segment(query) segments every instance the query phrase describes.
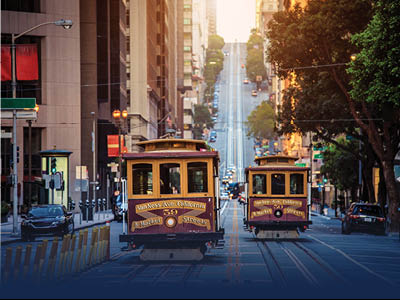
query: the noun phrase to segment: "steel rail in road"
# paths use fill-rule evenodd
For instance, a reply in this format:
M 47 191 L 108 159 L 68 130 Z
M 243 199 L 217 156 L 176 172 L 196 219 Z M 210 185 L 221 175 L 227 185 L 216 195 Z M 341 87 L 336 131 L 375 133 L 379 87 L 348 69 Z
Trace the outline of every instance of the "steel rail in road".
M 233 163 L 233 108 L 232 90 L 233 82 L 233 55 L 230 55 L 229 58 L 229 80 L 226 85 L 228 88 L 227 100 L 228 112 L 227 117 L 228 121 L 228 125 L 227 144 L 227 161 L 227 167 L 229 167 L 234 164 Z M 233 54 L 233 44 L 231 44 L 230 51 Z

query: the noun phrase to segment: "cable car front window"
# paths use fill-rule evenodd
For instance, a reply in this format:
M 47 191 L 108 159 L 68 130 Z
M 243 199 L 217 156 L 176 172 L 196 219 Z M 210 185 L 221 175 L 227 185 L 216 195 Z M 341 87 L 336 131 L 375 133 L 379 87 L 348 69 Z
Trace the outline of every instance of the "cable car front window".
M 205 162 L 195 162 L 193 163 L 188 163 L 188 189 L 189 193 L 207 193 L 208 191 L 208 176 L 207 163 Z
M 152 195 L 153 193 L 153 174 L 152 165 L 150 164 L 137 164 L 132 166 L 132 176 L 133 194 L 136 195 Z
M 266 187 L 266 175 L 260 174 L 256 174 L 254 175 L 253 176 L 253 194 L 256 195 L 263 195 L 267 194 Z
M 272 174 L 271 177 L 271 193 L 274 195 L 285 195 L 285 174 Z
M 161 164 L 160 167 L 160 194 L 165 195 L 175 194 L 179 194 L 181 193 L 180 168 L 180 164 L 173 163 L 169 163 L 167 164 Z
M 304 194 L 304 175 L 302 174 L 291 174 L 290 177 L 290 194 L 294 195 L 298 194 L 296 195 Z

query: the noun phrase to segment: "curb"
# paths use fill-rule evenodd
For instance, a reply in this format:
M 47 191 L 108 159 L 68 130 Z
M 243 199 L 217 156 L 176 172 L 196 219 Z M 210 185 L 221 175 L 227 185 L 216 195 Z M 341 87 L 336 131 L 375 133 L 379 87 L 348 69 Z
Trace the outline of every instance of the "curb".
M 80 231 L 80 230 L 93 227 L 99 225 L 103 225 L 107 223 L 107 222 L 111 222 L 115 220 L 113 219 L 109 220 L 105 220 L 99 223 L 92 224 L 81 226 L 83 227 L 75 228 L 74 232 Z M 15 243 L 22 242 L 22 239 L 20 238 L 16 239 L 15 239 L 7 241 L 2 241 L 0 242 L 0 246 L 3 246 Z

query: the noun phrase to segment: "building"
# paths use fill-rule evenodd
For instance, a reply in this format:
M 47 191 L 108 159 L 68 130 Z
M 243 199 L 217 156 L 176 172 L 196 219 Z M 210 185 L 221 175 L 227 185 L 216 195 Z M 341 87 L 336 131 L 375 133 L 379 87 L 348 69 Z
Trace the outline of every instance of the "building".
M 22 36 L 16 40 L 16 44 L 35 44 L 37 50 L 39 75 L 38 80 L 17 80 L 17 97 L 34 97 L 40 108 L 37 121 L 32 121 L 32 128 L 31 143 L 29 143 L 28 124 L 25 120 L 17 120 L 17 142 L 21 158 L 18 164 L 18 201 L 19 205 L 27 204 L 30 198 L 33 204 L 48 200 L 48 194 L 40 183 L 42 174 L 41 169 L 41 158 L 39 152 L 43 150 L 62 149 L 71 152 L 68 181 L 72 184 L 75 177 L 75 166 L 81 164 L 81 109 L 80 38 L 80 26 L 79 22 L 80 6 L 78 0 L 64 1 L 57 1 L 58 5 L 54 5 L 54 0 L 39 0 L 23 1 L 3 0 L 1 6 L 1 41 L 3 47 L 11 43 L 11 34 L 19 34 L 39 24 L 64 18 L 72 20 L 74 24 L 71 29 L 66 30 L 59 26 L 51 25 L 42 26 Z M 10 147 L 11 139 L 3 138 L 1 145 L 2 176 L 1 193 L 1 200 L 12 204 L 11 193 L 11 188 L 5 184 L 6 178 L 10 173 Z M 2 81 L 2 97 L 12 97 L 10 81 Z M 32 177 L 28 179 L 28 149 L 30 145 L 32 152 Z M 12 132 L 12 121 L 3 119 L 1 126 L 2 131 Z M 79 195 L 70 188 L 72 199 L 78 199 Z M 27 191 L 30 184 L 32 191 L 30 195 Z
M 208 29 L 209 35 L 216 35 L 217 33 L 217 6 L 216 1 L 218 0 L 206 0 L 207 2 L 207 13 Z
M 129 100 L 128 111 L 129 136 L 127 140 L 128 151 L 139 151 L 135 144 L 139 141 L 154 139 L 164 135 L 167 129 L 176 127 L 179 113 L 178 76 L 179 72 L 178 63 L 179 56 L 178 46 L 178 0 L 169 1 L 147 0 L 129 0 L 129 7 L 128 49 L 127 58 L 127 76 Z
M 81 161 L 80 165 L 88 167 L 88 173 L 90 181 L 100 181 L 99 189 L 96 193 L 96 198 L 105 198 L 112 193 L 112 189 L 107 192 L 107 186 L 113 187 L 111 181 L 117 174 L 112 172 L 108 165 L 115 161 L 115 157 L 108 157 L 107 136 L 118 134 L 118 126 L 112 116 L 113 110 L 123 110 L 127 108 L 127 102 L 126 71 L 127 67 L 126 58 L 126 6 L 125 1 L 120 0 L 116 1 L 108 0 L 104 1 L 95 0 L 79 1 L 80 32 L 81 82 L 82 86 L 80 90 L 81 94 Z M 91 142 L 94 122 L 95 126 L 96 178 L 93 178 L 93 164 L 94 160 Z M 126 124 L 121 124 L 123 133 L 127 131 Z M 89 195 L 93 197 L 92 190 Z

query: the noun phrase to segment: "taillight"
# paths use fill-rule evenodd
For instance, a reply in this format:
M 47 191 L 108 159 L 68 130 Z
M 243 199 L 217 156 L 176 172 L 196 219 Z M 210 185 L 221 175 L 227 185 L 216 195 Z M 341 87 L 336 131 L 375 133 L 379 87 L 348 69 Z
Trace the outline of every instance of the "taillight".
M 378 218 L 376 219 L 380 222 L 384 222 L 385 220 L 385 218 Z
M 361 217 L 358 215 L 350 215 L 350 218 L 353 219 L 358 219 Z

